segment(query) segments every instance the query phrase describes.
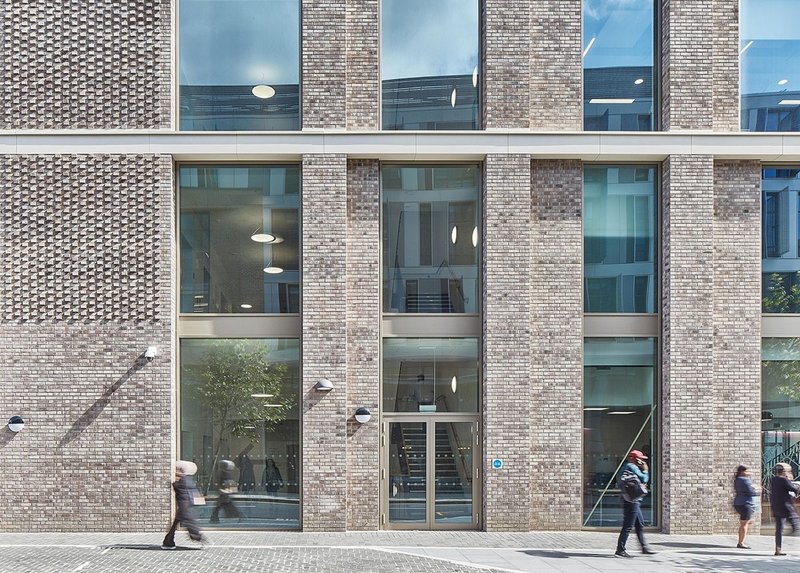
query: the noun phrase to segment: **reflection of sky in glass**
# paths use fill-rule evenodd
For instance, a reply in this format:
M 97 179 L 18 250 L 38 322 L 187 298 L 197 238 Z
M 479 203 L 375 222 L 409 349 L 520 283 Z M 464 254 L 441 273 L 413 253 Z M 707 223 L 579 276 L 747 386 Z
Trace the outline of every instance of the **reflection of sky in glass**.
M 381 4 L 382 23 L 381 34 L 381 61 L 382 79 L 470 74 L 478 63 L 478 0 L 384 0 Z
M 594 37 L 594 42 L 584 58 L 584 68 L 622 67 L 635 66 L 653 66 L 653 0 L 584 0 L 584 12 L 583 16 L 584 36 L 583 49 L 585 50 Z
M 741 73 L 742 94 L 793 92 L 800 90 L 800 20 L 800 0 L 741 0 L 740 31 Z M 777 84 L 784 79 L 789 82 Z
M 299 84 L 300 41 L 299 36 L 299 0 L 180 0 L 180 73 L 182 85 L 252 85 L 263 83 L 272 85 Z

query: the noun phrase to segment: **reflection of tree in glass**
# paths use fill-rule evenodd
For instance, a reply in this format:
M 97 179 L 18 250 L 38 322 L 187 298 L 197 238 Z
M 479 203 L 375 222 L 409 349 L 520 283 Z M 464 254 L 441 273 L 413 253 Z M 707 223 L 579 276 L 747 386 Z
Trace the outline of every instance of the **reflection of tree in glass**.
M 800 401 L 800 360 L 787 359 L 779 360 L 762 360 L 762 378 L 765 389 L 767 400 L 774 400 L 777 396 L 770 396 L 770 389 L 774 389 L 774 392 L 793 401 Z M 781 338 L 780 343 L 780 355 L 787 357 L 795 357 L 800 355 L 800 338 Z
M 200 385 L 199 396 L 211 413 L 213 425 L 218 433 L 213 452 L 213 462 L 209 469 L 212 473 L 217 466 L 224 441 L 229 436 L 257 441 L 260 435 L 285 419 L 287 414 L 294 406 L 294 397 L 285 391 L 283 382 L 287 369 L 285 364 L 268 362 L 269 350 L 258 341 L 242 339 L 233 341 L 227 340 L 211 341 L 199 372 Z M 209 474 L 206 489 L 207 494 L 212 480 Z
M 796 313 L 800 308 L 800 272 L 798 272 L 795 281 L 790 281 L 789 274 L 785 277 L 778 273 L 772 273 L 769 277 L 769 281 L 766 288 L 766 292 L 762 299 L 762 311 L 766 313 Z M 790 286 L 785 283 L 795 283 Z

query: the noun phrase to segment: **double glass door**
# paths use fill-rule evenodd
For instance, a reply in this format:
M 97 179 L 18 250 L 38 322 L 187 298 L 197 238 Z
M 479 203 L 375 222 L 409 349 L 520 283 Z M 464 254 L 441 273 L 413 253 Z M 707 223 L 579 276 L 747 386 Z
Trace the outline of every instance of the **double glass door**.
M 383 498 L 381 524 L 388 529 L 478 529 L 480 504 L 479 483 L 478 421 L 470 417 L 433 415 L 408 417 L 384 422 L 382 429 L 383 456 L 381 473 Z

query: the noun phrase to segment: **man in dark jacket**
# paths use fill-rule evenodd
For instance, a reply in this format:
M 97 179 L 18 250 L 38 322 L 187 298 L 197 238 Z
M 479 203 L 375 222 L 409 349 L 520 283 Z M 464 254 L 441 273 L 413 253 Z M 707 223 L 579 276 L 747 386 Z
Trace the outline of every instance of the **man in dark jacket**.
M 192 513 L 196 488 L 190 476 L 196 472 L 196 465 L 191 462 L 180 461 L 176 463 L 175 472 L 176 481 L 172 484 L 175 495 L 177 509 L 175 517 L 169 530 L 162 543 L 161 549 L 176 549 L 175 540 L 175 533 L 179 523 L 187 528 L 190 538 L 195 541 L 205 543 L 206 539 L 201 533 Z
M 800 485 L 793 481 L 791 466 L 785 463 L 778 463 L 774 471 L 775 475 L 771 478 L 770 499 L 771 507 L 775 521 L 775 555 L 786 555 L 782 550 L 782 541 L 784 525 L 784 518 L 789 520 L 794 534 L 800 532 L 800 519 L 795 508 L 795 499 L 800 490 Z
M 631 498 L 623 494 L 622 498 L 623 510 L 623 525 L 618 540 L 615 556 L 628 558 L 632 557 L 626 550 L 626 544 L 631 529 L 635 528 L 636 534 L 644 554 L 652 554 L 656 553 L 646 544 L 643 531 L 644 520 L 641 508 L 641 500 L 643 496 Z M 620 470 L 619 477 L 620 488 L 622 491 L 621 479 L 626 473 L 635 475 L 643 485 L 649 482 L 649 469 L 646 462 L 647 458 L 640 450 L 632 450 L 629 454 L 626 462 Z

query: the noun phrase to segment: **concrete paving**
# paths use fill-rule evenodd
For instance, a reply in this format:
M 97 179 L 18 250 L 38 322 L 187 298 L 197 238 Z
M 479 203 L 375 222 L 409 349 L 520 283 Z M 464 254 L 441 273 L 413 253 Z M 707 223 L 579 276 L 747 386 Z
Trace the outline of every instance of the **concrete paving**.
M 179 532 L 176 538 L 179 548 L 170 552 L 159 549 L 163 533 L 53 534 L 0 534 L 0 573 L 76 573 L 107 572 L 122 573 L 199 572 L 244 572 L 461 573 L 502 572 L 571 573 L 670 572 L 689 573 L 714 571 L 751 573 L 800 571 L 800 539 L 790 538 L 785 541 L 786 557 L 773 556 L 773 539 L 766 535 L 749 537 L 750 550 L 736 549 L 734 536 L 679 536 L 648 534 L 648 541 L 658 553 L 652 556 L 641 555 L 634 536 L 629 544 L 632 560 L 614 557 L 616 534 L 605 532 L 544 532 L 522 533 L 444 532 L 297 533 L 285 532 L 213 532 L 207 533 L 211 544 L 204 546 L 189 541 L 185 533 Z

